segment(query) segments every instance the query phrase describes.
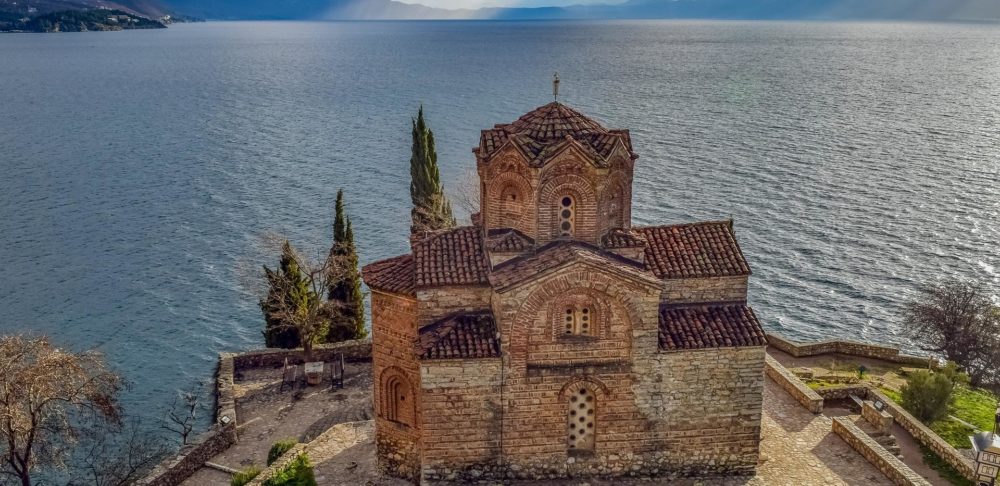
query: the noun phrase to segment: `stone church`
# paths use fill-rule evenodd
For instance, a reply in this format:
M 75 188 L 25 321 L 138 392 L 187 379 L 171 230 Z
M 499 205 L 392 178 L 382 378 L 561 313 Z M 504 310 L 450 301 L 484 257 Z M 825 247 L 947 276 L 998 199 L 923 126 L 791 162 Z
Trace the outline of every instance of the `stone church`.
M 638 227 L 631 222 L 633 175 L 637 158 L 628 130 L 609 129 L 564 104 L 555 102 L 533 110 L 516 121 L 482 131 L 475 153 L 481 191 L 481 212 L 473 216 L 474 225 L 411 237 L 411 253 L 366 265 L 362 273 L 371 293 L 376 439 L 379 470 L 414 481 L 645 476 L 669 477 L 753 474 L 758 464 L 766 335 L 747 301 L 749 269 L 730 221 Z

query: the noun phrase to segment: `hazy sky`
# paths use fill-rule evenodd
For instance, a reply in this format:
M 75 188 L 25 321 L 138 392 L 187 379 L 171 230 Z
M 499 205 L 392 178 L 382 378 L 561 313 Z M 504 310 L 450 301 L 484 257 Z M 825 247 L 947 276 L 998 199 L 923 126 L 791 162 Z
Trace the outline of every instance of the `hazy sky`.
M 626 0 L 399 0 L 405 3 L 416 3 L 438 8 L 459 9 L 465 8 L 470 9 L 485 7 L 526 7 L 559 6 L 587 4 L 611 4 L 622 3 Z

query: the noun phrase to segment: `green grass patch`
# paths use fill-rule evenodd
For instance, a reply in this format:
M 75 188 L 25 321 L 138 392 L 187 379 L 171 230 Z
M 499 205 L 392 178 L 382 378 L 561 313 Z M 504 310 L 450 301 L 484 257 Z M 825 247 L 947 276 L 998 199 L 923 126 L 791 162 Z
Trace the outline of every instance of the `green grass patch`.
M 951 418 L 947 418 L 928 425 L 930 429 L 936 433 L 954 447 L 961 449 L 968 449 L 971 445 L 968 437 L 979 431 L 992 430 L 994 415 L 998 402 L 998 398 L 989 391 L 959 387 L 954 391 L 954 401 L 949 410 L 950 414 L 963 420 L 976 425 L 978 430 L 974 430 Z M 883 387 L 879 390 L 896 403 L 901 403 L 901 392 Z
M 994 416 L 998 403 L 997 397 L 989 391 L 961 387 L 955 391 L 951 414 L 963 420 L 973 424 L 981 431 L 992 431 L 994 423 Z
M 967 479 L 956 469 L 927 447 L 920 445 L 920 448 L 923 455 L 923 460 L 926 465 L 940 474 L 945 479 L 955 486 L 975 486 L 975 483 Z

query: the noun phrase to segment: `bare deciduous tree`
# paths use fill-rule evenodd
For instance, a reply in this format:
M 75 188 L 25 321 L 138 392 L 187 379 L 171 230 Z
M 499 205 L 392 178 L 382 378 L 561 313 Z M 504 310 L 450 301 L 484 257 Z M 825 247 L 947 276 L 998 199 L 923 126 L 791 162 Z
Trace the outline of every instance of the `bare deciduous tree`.
M 179 392 L 171 406 L 167 411 L 161 426 L 162 428 L 178 435 L 182 439 L 182 444 L 187 445 L 190 437 L 197 423 L 199 412 L 204 410 L 204 406 L 201 399 L 203 395 L 199 392 L 205 386 L 202 382 L 195 388 Z
M 307 361 L 313 359 L 313 346 L 324 341 L 332 321 L 341 321 L 344 314 L 344 302 L 326 299 L 327 289 L 348 276 L 348 262 L 345 256 L 327 252 L 323 257 L 311 259 L 306 257 L 296 250 L 285 240 L 281 240 L 282 253 L 297 267 L 300 277 L 299 281 L 291 281 L 265 269 L 265 277 L 256 279 L 266 283 L 268 287 L 261 296 L 262 307 L 266 307 L 268 315 L 281 327 L 293 329 L 297 332 Z M 275 237 L 271 237 L 271 245 L 274 246 Z
M 63 468 L 68 454 L 85 429 L 104 423 L 121 424 L 122 412 L 117 399 L 123 385 L 119 376 L 108 369 L 101 355 L 95 352 L 74 353 L 55 347 L 44 337 L 7 336 L 0 338 L 0 474 L 14 478 L 23 486 L 31 486 L 32 473 L 41 467 Z
M 948 360 L 958 363 L 969 375 L 974 386 L 997 385 L 1000 378 L 1000 309 L 992 301 L 985 283 L 952 279 L 923 286 L 918 297 L 907 304 L 904 316 L 910 332 L 924 343 L 924 349 L 944 354 Z
M 172 452 L 163 437 L 143 428 L 140 419 L 131 419 L 124 428 L 98 428 L 77 454 L 74 478 L 69 486 L 127 486 L 142 478 L 165 457 Z
M 479 176 L 475 169 L 469 168 L 463 174 L 457 182 L 454 193 L 454 199 L 457 205 L 467 212 L 470 216 L 480 212 L 481 198 L 481 188 Z

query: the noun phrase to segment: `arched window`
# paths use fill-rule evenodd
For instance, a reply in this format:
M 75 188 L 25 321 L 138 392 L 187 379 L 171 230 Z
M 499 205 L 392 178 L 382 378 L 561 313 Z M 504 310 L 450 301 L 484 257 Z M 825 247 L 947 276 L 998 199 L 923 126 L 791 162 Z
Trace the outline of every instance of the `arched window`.
M 592 316 L 590 308 L 585 306 L 574 306 L 565 308 L 565 326 L 564 333 L 568 335 L 575 335 L 588 336 L 592 335 Z
M 596 412 L 596 396 L 589 388 L 581 388 L 578 392 L 570 394 L 568 402 L 567 419 L 567 444 L 569 452 L 578 451 L 588 452 L 595 450 Z
M 403 377 L 397 375 L 393 375 L 386 378 L 383 388 L 383 417 L 388 420 L 401 423 L 407 425 L 412 425 L 413 421 L 413 399 L 410 392 L 410 387 L 408 383 Z
M 575 202 L 573 198 L 567 195 L 560 199 L 559 216 L 559 232 L 560 236 L 571 236 L 574 234 L 575 226 Z

